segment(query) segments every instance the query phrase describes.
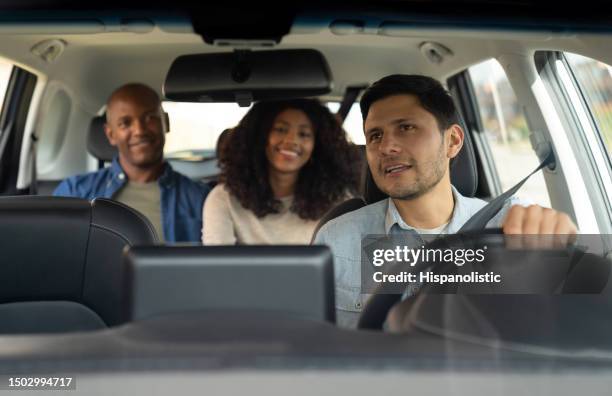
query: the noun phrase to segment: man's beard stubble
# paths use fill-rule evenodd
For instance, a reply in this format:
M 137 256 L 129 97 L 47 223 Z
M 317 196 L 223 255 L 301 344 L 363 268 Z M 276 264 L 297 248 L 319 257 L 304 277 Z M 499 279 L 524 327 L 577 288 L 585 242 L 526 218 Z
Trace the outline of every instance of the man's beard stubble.
M 412 200 L 420 197 L 432 190 L 442 179 L 444 177 L 448 167 L 445 160 L 444 153 L 444 145 L 442 141 L 439 147 L 436 158 L 434 160 L 427 163 L 414 164 L 414 169 L 416 173 L 416 179 L 412 185 L 405 188 L 403 188 L 396 192 L 392 191 L 385 192 L 391 198 L 401 200 Z M 425 174 L 420 173 L 421 170 L 425 170 Z

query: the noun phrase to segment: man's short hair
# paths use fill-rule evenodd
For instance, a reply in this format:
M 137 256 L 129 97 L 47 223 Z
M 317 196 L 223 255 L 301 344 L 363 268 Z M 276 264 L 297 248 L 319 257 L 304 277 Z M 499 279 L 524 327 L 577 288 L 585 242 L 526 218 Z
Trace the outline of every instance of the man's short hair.
M 372 84 L 364 93 L 360 101 L 360 106 L 363 119 L 365 123 L 370 108 L 373 103 L 391 96 L 400 95 L 413 95 L 418 98 L 421 106 L 435 117 L 439 128 L 442 132 L 446 130 L 451 126 L 458 123 L 458 115 L 455 105 L 451 96 L 441 83 L 433 78 L 421 75 L 403 75 L 397 74 L 385 77 Z

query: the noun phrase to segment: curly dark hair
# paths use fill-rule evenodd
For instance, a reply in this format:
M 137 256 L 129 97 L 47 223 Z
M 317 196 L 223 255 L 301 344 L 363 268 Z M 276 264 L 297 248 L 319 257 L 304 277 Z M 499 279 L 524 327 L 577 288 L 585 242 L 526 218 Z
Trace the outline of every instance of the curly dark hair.
M 315 220 L 319 218 L 349 192 L 354 193 L 358 175 L 358 167 L 354 166 L 355 155 L 343 129 L 331 112 L 316 99 L 294 99 L 292 100 L 259 102 L 254 105 L 233 130 L 228 141 L 224 145 L 220 163 L 221 172 L 220 180 L 245 208 L 251 210 L 259 217 L 280 212 L 281 200 L 275 199 L 268 177 L 268 161 L 265 152 L 269 134 L 276 116 L 283 111 L 289 109 L 301 110 L 307 115 L 313 126 L 315 141 L 311 158 L 300 171 L 294 193 L 293 205 L 289 208 L 301 218 Z

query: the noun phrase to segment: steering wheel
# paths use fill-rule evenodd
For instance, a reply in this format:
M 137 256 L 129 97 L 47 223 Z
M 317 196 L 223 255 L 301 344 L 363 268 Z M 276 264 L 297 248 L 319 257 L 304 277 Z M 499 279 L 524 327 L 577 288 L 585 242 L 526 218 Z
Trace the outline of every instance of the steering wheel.
M 569 257 L 578 257 L 581 267 L 576 270 L 574 258 L 570 259 L 570 265 L 562 289 L 562 293 L 599 293 L 605 286 L 610 270 L 610 263 L 602 260 L 599 256 L 590 253 L 586 254 L 582 252 L 579 256 L 574 255 Z M 506 238 L 500 228 L 470 231 L 442 236 L 424 245 L 424 249 L 445 248 L 464 248 L 472 246 L 481 246 L 486 245 L 490 251 L 501 251 L 498 249 L 506 249 Z M 381 330 L 391 308 L 402 299 L 402 294 L 396 294 L 380 293 L 386 284 L 381 284 L 365 306 L 358 323 L 358 329 Z M 430 270 L 442 273 L 447 269 L 442 266 L 450 264 L 438 263 L 434 264 L 419 262 L 414 266 L 414 270 L 419 271 L 430 267 Z M 409 298 L 414 298 L 433 286 L 425 284 L 414 294 Z M 551 250 L 535 249 L 530 251 L 537 258 L 543 252 Z M 505 262 L 497 263 L 503 267 Z

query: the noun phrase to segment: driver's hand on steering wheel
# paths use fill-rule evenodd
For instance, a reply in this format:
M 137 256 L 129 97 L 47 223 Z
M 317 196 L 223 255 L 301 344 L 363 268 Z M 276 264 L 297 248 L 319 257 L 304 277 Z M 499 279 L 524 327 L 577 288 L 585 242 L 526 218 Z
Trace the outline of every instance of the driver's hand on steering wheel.
M 520 235 L 524 237 L 512 237 L 508 239 L 508 247 L 513 248 L 548 248 L 557 247 L 562 248 L 575 241 L 575 236 L 577 232 L 577 227 L 567 214 L 553 209 L 542 207 L 538 205 L 533 205 L 526 207 L 519 205 L 514 205 L 510 209 L 502 225 L 503 233 L 507 235 Z

